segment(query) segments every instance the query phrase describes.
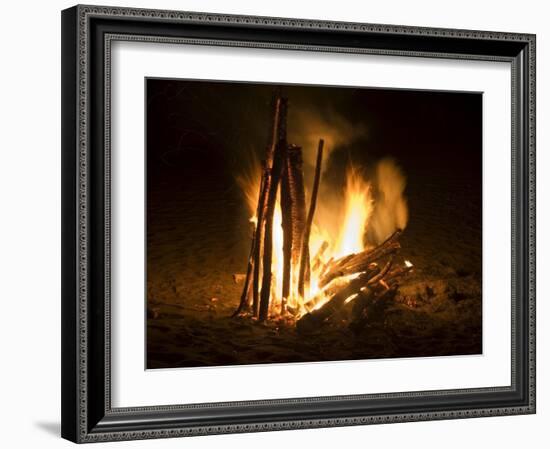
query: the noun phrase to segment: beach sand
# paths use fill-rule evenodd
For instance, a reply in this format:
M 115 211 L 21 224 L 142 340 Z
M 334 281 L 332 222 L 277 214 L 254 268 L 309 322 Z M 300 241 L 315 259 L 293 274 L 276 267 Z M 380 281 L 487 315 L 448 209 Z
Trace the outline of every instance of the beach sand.
M 243 283 L 235 283 L 232 274 L 245 272 L 250 242 L 250 225 L 242 194 L 232 179 L 216 179 L 204 172 L 170 172 L 148 190 L 147 250 L 147 368 L 158 368 L 232 365 L 451 355 L 480 354 L 482 350 L 481 239 L 481 199 L 476 181 L 450 171 L 436 175 L 417 170 L 406 191 L 410 214 L 409 223 L 400 241 L 402 246 L 401 257 L 414 263 L 414 269 L 401 283 L 396 301 L 380 316 L 373 316 L 368 326 L 358 333 L 349 331 L 346 320 L 352 304 L 347 305 L 342 315 L 314 335 L 299 335 L 294 326 L 279 321 L 259 323 L 248 317 L 230 318 L 240 300 Z

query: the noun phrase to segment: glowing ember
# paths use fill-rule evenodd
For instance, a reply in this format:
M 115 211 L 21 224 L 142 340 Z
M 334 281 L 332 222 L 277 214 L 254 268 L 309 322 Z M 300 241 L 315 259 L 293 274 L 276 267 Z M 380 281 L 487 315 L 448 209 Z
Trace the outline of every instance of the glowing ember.
M 347 304 L 357 297 L 359 295 L 357 293 L 350 295 L 344 302 L 344 304 Z

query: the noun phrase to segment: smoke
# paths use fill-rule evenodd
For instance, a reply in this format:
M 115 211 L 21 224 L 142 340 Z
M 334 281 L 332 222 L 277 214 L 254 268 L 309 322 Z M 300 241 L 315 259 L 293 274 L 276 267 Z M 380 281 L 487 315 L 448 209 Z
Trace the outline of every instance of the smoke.
M 366 136 L 367 130 L 365 126 L 352 123 L 341 115 L 333 111 L 326 112 L 322 114 L 315 110 L 301 108 L 303 109 L 289 109 L 288 134 L 288 142 L 302 146 L 304 162 L 306 166 L 315 167 L 318 144 L 321 137 L 324 141 L 324 158 L 323 171 L 327 166 L 326 161 L 328 161 L 330 154 L 335 148 L 351 144 L 355 141 Z
M 382 242 L 397 229 L 405 229 L 408 219 L 408 207 L 404 192 L 406 185 L 406 179 L 401 169 L 393 159 L 386 158 L 379 161 L 374 167 L 374 171 L 350 163 L 345 178 L 346 182 L 342 185 L 327 172 L 321 178 L 321 183 L 313 226 L 320 238 L 318 244 L 325 240 L 335 244 L 340 241 L 341 232 L 348 215 L 352 212 L 358 214 L 359 209 L 368 210 L 363 237 L 368 245 L 376 245 Z M 288 132 L 288 142 L 301 146 L 303 153 L 306 196 L 309 197 L 317 154 L 319 139 L 324 138 L 323 172 L 325 172 L 329 166 L 330 153 L 339 148 L 352 145 L 367 136 L 367 128 L 363 125 L 357 125 L 336 112 L 322 113 L 310 108 L 294 108 L 289 110 Z M 236 178 L 238 184 L 244 192 L 249 210 L 253 217 L 256 213 L 261 176 L 261 166 L 257 152 L 250 151 L 250 157 L 244 158 L 246 166 L 241 168 L 241 172 Z M 359 184 L 350 190 L 350 176 L 361 180 L 364 184 L 359 189 Z M 346 205 L 357 196 L 364 204 L 355 204 L 350 213 Z M 362 233 L 349 232 L 354 235 Z M 309 198 L 305 202 L 309 204 Z
M 406 184 L 406 179 L 398 165 L 391 159 L 383 159 L 377 164 L 375 178 L 374 182 L 377 193 L 374 211 L 370 219 L 368 229 L 368 238 L 378 244 L 387 238 L 396 230 L 405 228 L 408 220 L 408 208 L 406 199 L 403 194 Z
M 262 176 L 262 172 L 260 160 L 256 153 L 249 149 L 247 157 L 243 158 L 242 166 L 240 172 L 235 176 L 237 184 L 244 194 L 248 208 L 252 216 L 255 216 L 257 207 Z

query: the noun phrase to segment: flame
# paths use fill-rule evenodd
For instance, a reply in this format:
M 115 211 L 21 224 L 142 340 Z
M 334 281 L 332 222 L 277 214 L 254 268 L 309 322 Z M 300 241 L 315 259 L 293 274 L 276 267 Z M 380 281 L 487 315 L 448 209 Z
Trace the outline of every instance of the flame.
M 274 300 L 273 305 L 280 304 L 281 300 L 283 263 L 283 249 L 282 213 L 280 206 L 280 199 L 278 194 L 273 219 L 273 244 L 272 267 L 272 293 Z M 237 182 L 244 192 L 247 205 L 252 215 L 248 221 L 256 226 L 258 222 L 258 218 L 256 212 L 261 185 L 261 170 L 259 168 L 253 169 L 247 173 L 237 177 Z
M 283 269 L 284 262 L 283 249 L 283 239 L 282 216 L 279 199 L 278 197 L 274 214 L 273 225 L 273 245 L 272 266 L 274 291 L 272 292 L 273 296 L 273 305 L 280 304 L 282 299 L 282 291 Z
M 371 225 L 386 231 L 392 223 L 403 225 L 406 220 L 406 204 L 400 195 L 403 181 L 386 166 L 378 170 L 378 180 L 382 179 L 380 173 L 384 174 L 384 182 L 382 188 L 375 182 L 374 187 L 386 193 L 381 206 L 375 203 L 373 193 L 373 184 L 365 180 L 358 169 L 351 167 L 346 172 L 345 185 L 340 198 L 335 203 L 337 207 L 325 207 L 330 213 L 317 213 L 312 226 L 309 243 L 310 258 L 315 256 L 323 244 L 328 247 L 319 258 L 317 268 L 311 269 L 309 291 L 305 292 L 303 299 L 297 292 L 297 272 L 293 269 L 291 276 L 291 290 L 290 297 L 284 299 L 287 307 L 297 318 L 319 308 L 332 298 L 332 292 L 337 286 L 347 284 L 362 273 L 357 273 L 336 279 L 321 289 L 319 285 L 324 269 L 329 261 L 365 250 L 365 235 L 373 217 L 381 212 L 390 210 L 392 216 L 389 224 L 387 220 L 382 223 L 380 217 Z M 280 313 L 282 301 L 283 259 L 283 238 L 282 215 L 278 193 L 273 220 L 272 289 L 271 313 Z M 260 164 L 256 161 L 249 173 L 237 178 L 237 182 L 243 190 L 250 213 L 250 223 L 257 224 L 257 208 L 262 174 Z M 390 179 L 397 179 L 398 184 L 393 190 L 386 185 Z M 358 294 L 347 297 L 345 303 L 352 301 Z M 397 204 L 397 208 L 390 207 L 390 202 Z M 323 197 L 318 197 L 318 204 L 323 201 Z M 407 267 L 412 266 L 409 261 L 405 261 Z
M 360 252 L 364 249 L 364 234 L 372 209 L 373 201 L 372 203 L 370 184 L 366 183 L 358 174 L 354 168 L 350 168 L 347 173 L 346 184 L 344 195 L 345 208 L 342 225 L 338 238 L 335 251 L 333 255 L 337 258 L 350 254 Z

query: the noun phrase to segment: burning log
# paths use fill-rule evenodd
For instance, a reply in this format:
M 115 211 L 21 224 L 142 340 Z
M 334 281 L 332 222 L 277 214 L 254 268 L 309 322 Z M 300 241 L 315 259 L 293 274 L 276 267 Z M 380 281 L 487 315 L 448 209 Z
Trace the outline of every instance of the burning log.
M 325 252 L 328 248 L 329 247 L 329 243 L 325 240 L 313 258 L 311 264 L 311 270 L 315 272 L 319 270 L 321 266 L 322 262 L 322 258 Z
M 261 261 L 261 255 L 263 248 L 263 240 L 265 223 L 264 222 L 264 212 L 266 207 L 267 195 L 267 190 L 271 183 L 271 172 L 266 168 L 264 171 L 263 188 L 260 195 L 260 200 L 258 204 L 257 222 L 255 234 L 255 239 L 253 243 L 254 254 L 253 255 L 253 279 L 252 284 L 253 308 L 253 314 L 257 316 L 259 309 L 259 281 Z
M 340 260 L 334 261 L 332 265 L 322 277 L 319 285 L 321 287 L 325 286 L 337 277 L 344 276 L 363 271 L 367 268 L 369 264 L 386 256 L 394 254 L 400 249 L 400 245 L 398 239 L 401 234 L 402 230 L 397 230 L 385 241 L 374 249 L 367 250 L 360 253 L 346 256 Z
M 391 284 L 395 282 L 400 277 L 408 273 L 412 270 L 413 266 L 412 264 L 406 262 L 405 261 L 406 265 L 397 267 L 388 272 L 388 273 L 384 280 L 389 284 Z
M 342 306 L 349 297 L 357 293 L 362 287 L 366 285 L 371 278 L 379 273 L 379 267 L 373 267 L 352 280 L 344 287 L 340 290 L 327 302 L 320 307 L 312 311 L 305 315 L 297 321 L 297 331 L 301 333 L 310 333 L 318 328 L 321 324 L 342 307 Z
M 256 317 L 259 312 L 259 285 L 261 258 L 263 247 L 263 242 L 265 223 L 265 212 L 267 207 L 268 193 L 271 183 L 271 170 L 273 166 L 275 151 L 278 143 L 282 118 L 283 100 L 280 96 L 274 98 L 273 107 L 273 118 L 272 125 L 270 129 L 270 137 L 266 153 L 266 158 L 264 162 L 264 170 L 262 176 L 260 194 L 257 209 L 257 221 L 253 244 L 253 278 L 252 282 L 253 312 Z
M 341 277 L 336 279 L 332 282 L 325 288 L 319 292 L 305 304 L 307 310 L 311 312 L 311 311 L 321 307 L 319 304 L 323 304 L 327 302 L 327 298 L 333 299 L 331 298 L 349 285 L 352 278 Z M 374 263 L 370 270 L 373 276 L 381 270 Z
M 271 185 L 269 190 L 267 206 L 265 214 L 265 223 L 264 230 L 265 236 L 263 244 L 263 252 L 262 263 L 263 269 L 262 282 L 262 286 L 260 294 L 260 299 L 258 316 L 260 321 L 264 321 L 267 317 L 269 306 L 269 302 L 271 294 L 272 269 L 273 239 L 273 218 L 276 201 L 277 190 L 280 178 L 281 162 L 280 157 L 276 157 L 274 162 Z
M 383 320 L 387 306 L 395 299 L 398 289 L 397 279 L 411 271 L 412 265 L 409 261 L 405 261 L 405 266 L 400 266 L 390 271 L 392 260 L 390 260 L 379 274 L 371 278 L 365 287 L 361 289 L 358 295 L 354 300 L 352 312 L 352 319 L 349 325 L 350 330 L 357 332 L 363 329 L 368 323 L 379 322 Z
M 297 330 L 302 333 L 310 333 L 318 329 L 322 323 L 328 319 L 350 301 L 354 301 L 352 316 L 353 320 L 349 327 L 358 329 L 364 327 L 363 311 L 373 301 L 388 301 L 394 298 L 397 292 L 398 286 L 396 279 L 410 271 L 413 266 L 408 264 L 392 270 L 393 262 L 393 255 L 392 255 L 381 270 L 376 264 L 371 264 L 367 270 L 343 285 L 338 283 L 338 278 L 326 288 L 323 294 L 333 294 L 332 298 L 320 307 L 305 315 L 297 323 Z M 330 291 L 334 289 L 334 294 Z
M 367 283 L 367 285 L 374 285 L 383 280 L 384 276 L 388 273 L 392 265 L 393 261 L 393 257 L 392 255 L 382 270 L 376 275 L 371 278 Z
M 256 245 L 259 245 L 259 241 L 257 238 L 257 234 L 259 231 L 259 216 L 262 203 L 262 199 L 265 195 L 265 187 L 266 179 L 262 177 L 258 201 L 257 211 L 256 215 L 257 219 L 256 227 L 252 232 L 252 240 L 247 267 L 247 271 L 245 276 L 243 290 L 238 308 L 233 314 L 233 317 L 241 313 L 246 306 L 247 305 L 251 286 L 252 286 L 251 277 L 254 267 L 260 265 L 254 261 L 259 260 L 255 258 L 256 252 Z M 233 275 L 234 282 L 237 282 L 237 275 Z
M 393 301 L 397 293 L 397 285 L 378 294 L 374 288 L 368 288 L 360 292 L 355 300 L 354 306 L 352 312 L 352 320 L 349 325 L 350 330 L 356 333 L 360 331 L 369 323 L 380 322 L 384 320 L 386 307 Z
M 253 254 L 254 256 L 254 244 L 253 242 L 250 252 L 247 266 L 247 270 L 244 281 L 244 285 L 243 290 L 238 308 L 233 314 L 232 317 L 236 316 L 243 311 L 246 306 L 248 302 L 251 284 L 251 274 L 253 269 L 254 263 Z M 244 276 L 242 275 L 233 275 L 234 282 L 238 282 L 236 276 Z M 254 241 L 255 230 L 253 234 L 252 240 Z
M 303 165 L 302 148 L 291 144 L 286 150 L 284 157 L 284 163 L 281 184 L 281 204 L 283 235 L 283 265 L 282 294 L 282 298 L 288 298 L 290 294 L 290 289 L 293 278 L 296 274 L 300 259 L 300 254 L 306 221 L 305 196 L 303 173 Z
M 262 263 L 263 267 L 262 286 L 261 290 L 258 317 L 260 321 L 265 321 L 268 315 L 271 292 L 272 270 L 271 272 L 273 245 L 273 220 L 276 203 L 276 198 L 284 160 L 284 155 L 287 146 L 286 137 L 286 119 L 287 103 L 286 99 L 280 99 L 279 120 L 277 130 L 277 136 L 278 141 L 273 154 L 273 164 L 270 171 L 269 184 L 266 188 L 267 192 L 266 199 Z
M 285 302 L 290 293 L 291 273 L 292 247 L 292 234 L 293 232 L 291 207 L 292 201 L 288 179 L 288 164 L 285 160 L 281 183 L 281 191 L 280 198 L 282 217 L 283 243 L 283 263 L 282 296 L 281 313 L 284 313 L 285 309 Z
M 334 261 L 334 257 L 332 257 L 324 264 L 323 265 L 320 270 L 320 275 L 319 277 L 321 278 L 326 274 L 328 270 L 330 270 Z
M 304 297 L 304 284 L 307 276 L 308 285 L 309 283 L 310 268 L 309 263 L 309 241 L 313 219 L 315 212 L 318 192 L 321 174 L 322 159 L 323 155 L 324 140 L 320 139 L 318 148 L 314 180 L 310 204 L 302 242 L 300 261 L 298 283 L 298 291 L 301 296 Z

